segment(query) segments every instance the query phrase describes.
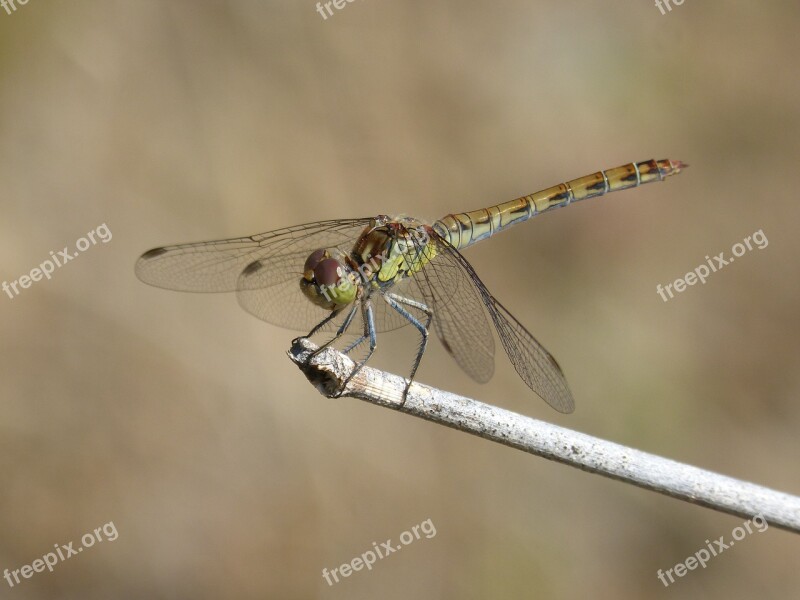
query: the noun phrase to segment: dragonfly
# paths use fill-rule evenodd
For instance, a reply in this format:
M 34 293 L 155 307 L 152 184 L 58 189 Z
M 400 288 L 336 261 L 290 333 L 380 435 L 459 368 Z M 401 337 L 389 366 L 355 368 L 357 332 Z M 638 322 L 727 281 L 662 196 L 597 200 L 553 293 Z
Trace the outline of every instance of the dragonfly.
M 378 334 L 408 326 L 415 328 L 419 339 L 406 380 L 403 403 L 426 349 L 431 328 L 460 368 L 475 381 L 485 383 L 493 376 L 495 347 L 491 322 L 513 367 L 528 387 L 558 412 L 571 413 L 575 403 L 559 363 L 484 285 L 462 250 L 540 214 L 579 201 L 666 179 L 688 166 L 680 161 L 665 159 L 632 163 L 587 175 L 495 206 L 446 216 L 430 224 L 406 215 L 327 220 L 283 228 L 251 236 L 158 247 L 145 252 L 138 260 L 134 271 L 143 282 L 158 287 L 185 292 L 235 292 L 240 305 L 249 313 L 270 324 L 326 337 L 312 356 L 331 345 L 335 348 L 349 342 L 341 351 L 355 360 L 343 389 L 376 351 Z

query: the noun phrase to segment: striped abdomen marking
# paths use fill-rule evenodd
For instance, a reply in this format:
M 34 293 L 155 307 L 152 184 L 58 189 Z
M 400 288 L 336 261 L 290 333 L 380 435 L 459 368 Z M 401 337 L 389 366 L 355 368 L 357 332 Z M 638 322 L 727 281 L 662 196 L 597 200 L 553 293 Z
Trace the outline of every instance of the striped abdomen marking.
M 681 171 L 686 165 L 679 161 L 664 159 L 633 163 L 589 175 L 498 205 L 463 213 L 449 215 L 435 222 L 432 226 L 436 232 L 457 248 L 463 248 L 490 237 L 496 233 L 548 210 L 567 205 L 574 201 L 578 201 L 664 179 Z

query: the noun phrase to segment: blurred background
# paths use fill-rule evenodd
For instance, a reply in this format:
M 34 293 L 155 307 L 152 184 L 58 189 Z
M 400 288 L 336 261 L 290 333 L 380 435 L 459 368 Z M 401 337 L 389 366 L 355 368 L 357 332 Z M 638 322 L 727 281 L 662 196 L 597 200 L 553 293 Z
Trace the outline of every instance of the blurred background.
M 0 12 L 0 279 L 11 282 L 104 223 L 113 235 L 11 299 L 0 293 L 0 569 L 15 569 L 113 520 L 119 537 L 91 549 L 4 591 L 12 598 L 676 598 L 788 598 L 798 591 L 800 537 L 774 528 L 751 536 L 666 589 L 656 576 L 740 524 L 742 520 L 569 468 L 352 399 L 325 400 L 284 355 L 296 333 L 268 325 L 240 310 L 233 295 L 190 295 L 149 288 L 134 277 L 134 260 L 152 246 L 251 234 L 313 220 L 404 213 L 428 219 L 500 202 L 605 168 L 652 158 L 683 159 L 692 167 L 674 179 L 546 214 L 465 253 L 489 288 L 559 358 L 577 401 L 574 415 L 559 415 L 528 391 L 498 347 L 496 375 L 488 385 L 472 384 L 435 340 L 421 365 L 418 380 L 619 443 L 799 495 L 800 429 L 799 205 L 793 182 L 800 149 L 797 2 L 685 2 L 664 14 L 651 2 L 353 2 L 324 19 L 312 1 L 30 2 Z M 770 242 L 665 303 L 655 291 L 760 229 Z M 428 519 L 438 531 L 331 587 L 321 574 Z M 410 330 L 382 336 L 378 366 L 391 366 L 393 339 L 402 344 Z

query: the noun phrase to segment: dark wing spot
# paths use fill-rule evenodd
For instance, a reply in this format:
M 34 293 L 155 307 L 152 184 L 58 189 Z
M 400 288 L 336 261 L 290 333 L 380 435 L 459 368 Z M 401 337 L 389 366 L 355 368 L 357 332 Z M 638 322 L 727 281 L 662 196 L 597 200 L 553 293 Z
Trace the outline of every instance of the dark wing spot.
M 251 262 L 242 272 L 242 275 L 248 276 L 260 270 L 263 266 L 260 260 Z
M 548 358 L 551 363 L 559 372 L 563 373 L 563 371 L 559 364 L 553 355 L 551 355 L 548 351 L 547 356 Z
M 147 260 L 152 259 L 161 255 L 167 252 L 167 249 L 163 247 L 154 248 L 144 253 L 141 257 L 142 260 Z

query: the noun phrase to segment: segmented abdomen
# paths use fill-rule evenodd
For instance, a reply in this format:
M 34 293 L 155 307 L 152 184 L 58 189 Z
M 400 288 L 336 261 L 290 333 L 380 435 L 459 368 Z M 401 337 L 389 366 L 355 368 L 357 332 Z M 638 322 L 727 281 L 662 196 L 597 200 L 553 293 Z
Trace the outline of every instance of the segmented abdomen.
M 501 204 L 468 212 L 449 215 L 435 222 L 432 227 L 441 236 L 457 248 L 463 248 L 490 237 L 496 233 L 548 210 L 568 205 L 572 202 L 590 198 L 656 181 L 662 181 L 667 177 L 679 173 L 685 165 L 681 162 L 664 159 L 629 164 L 589 175 Z

